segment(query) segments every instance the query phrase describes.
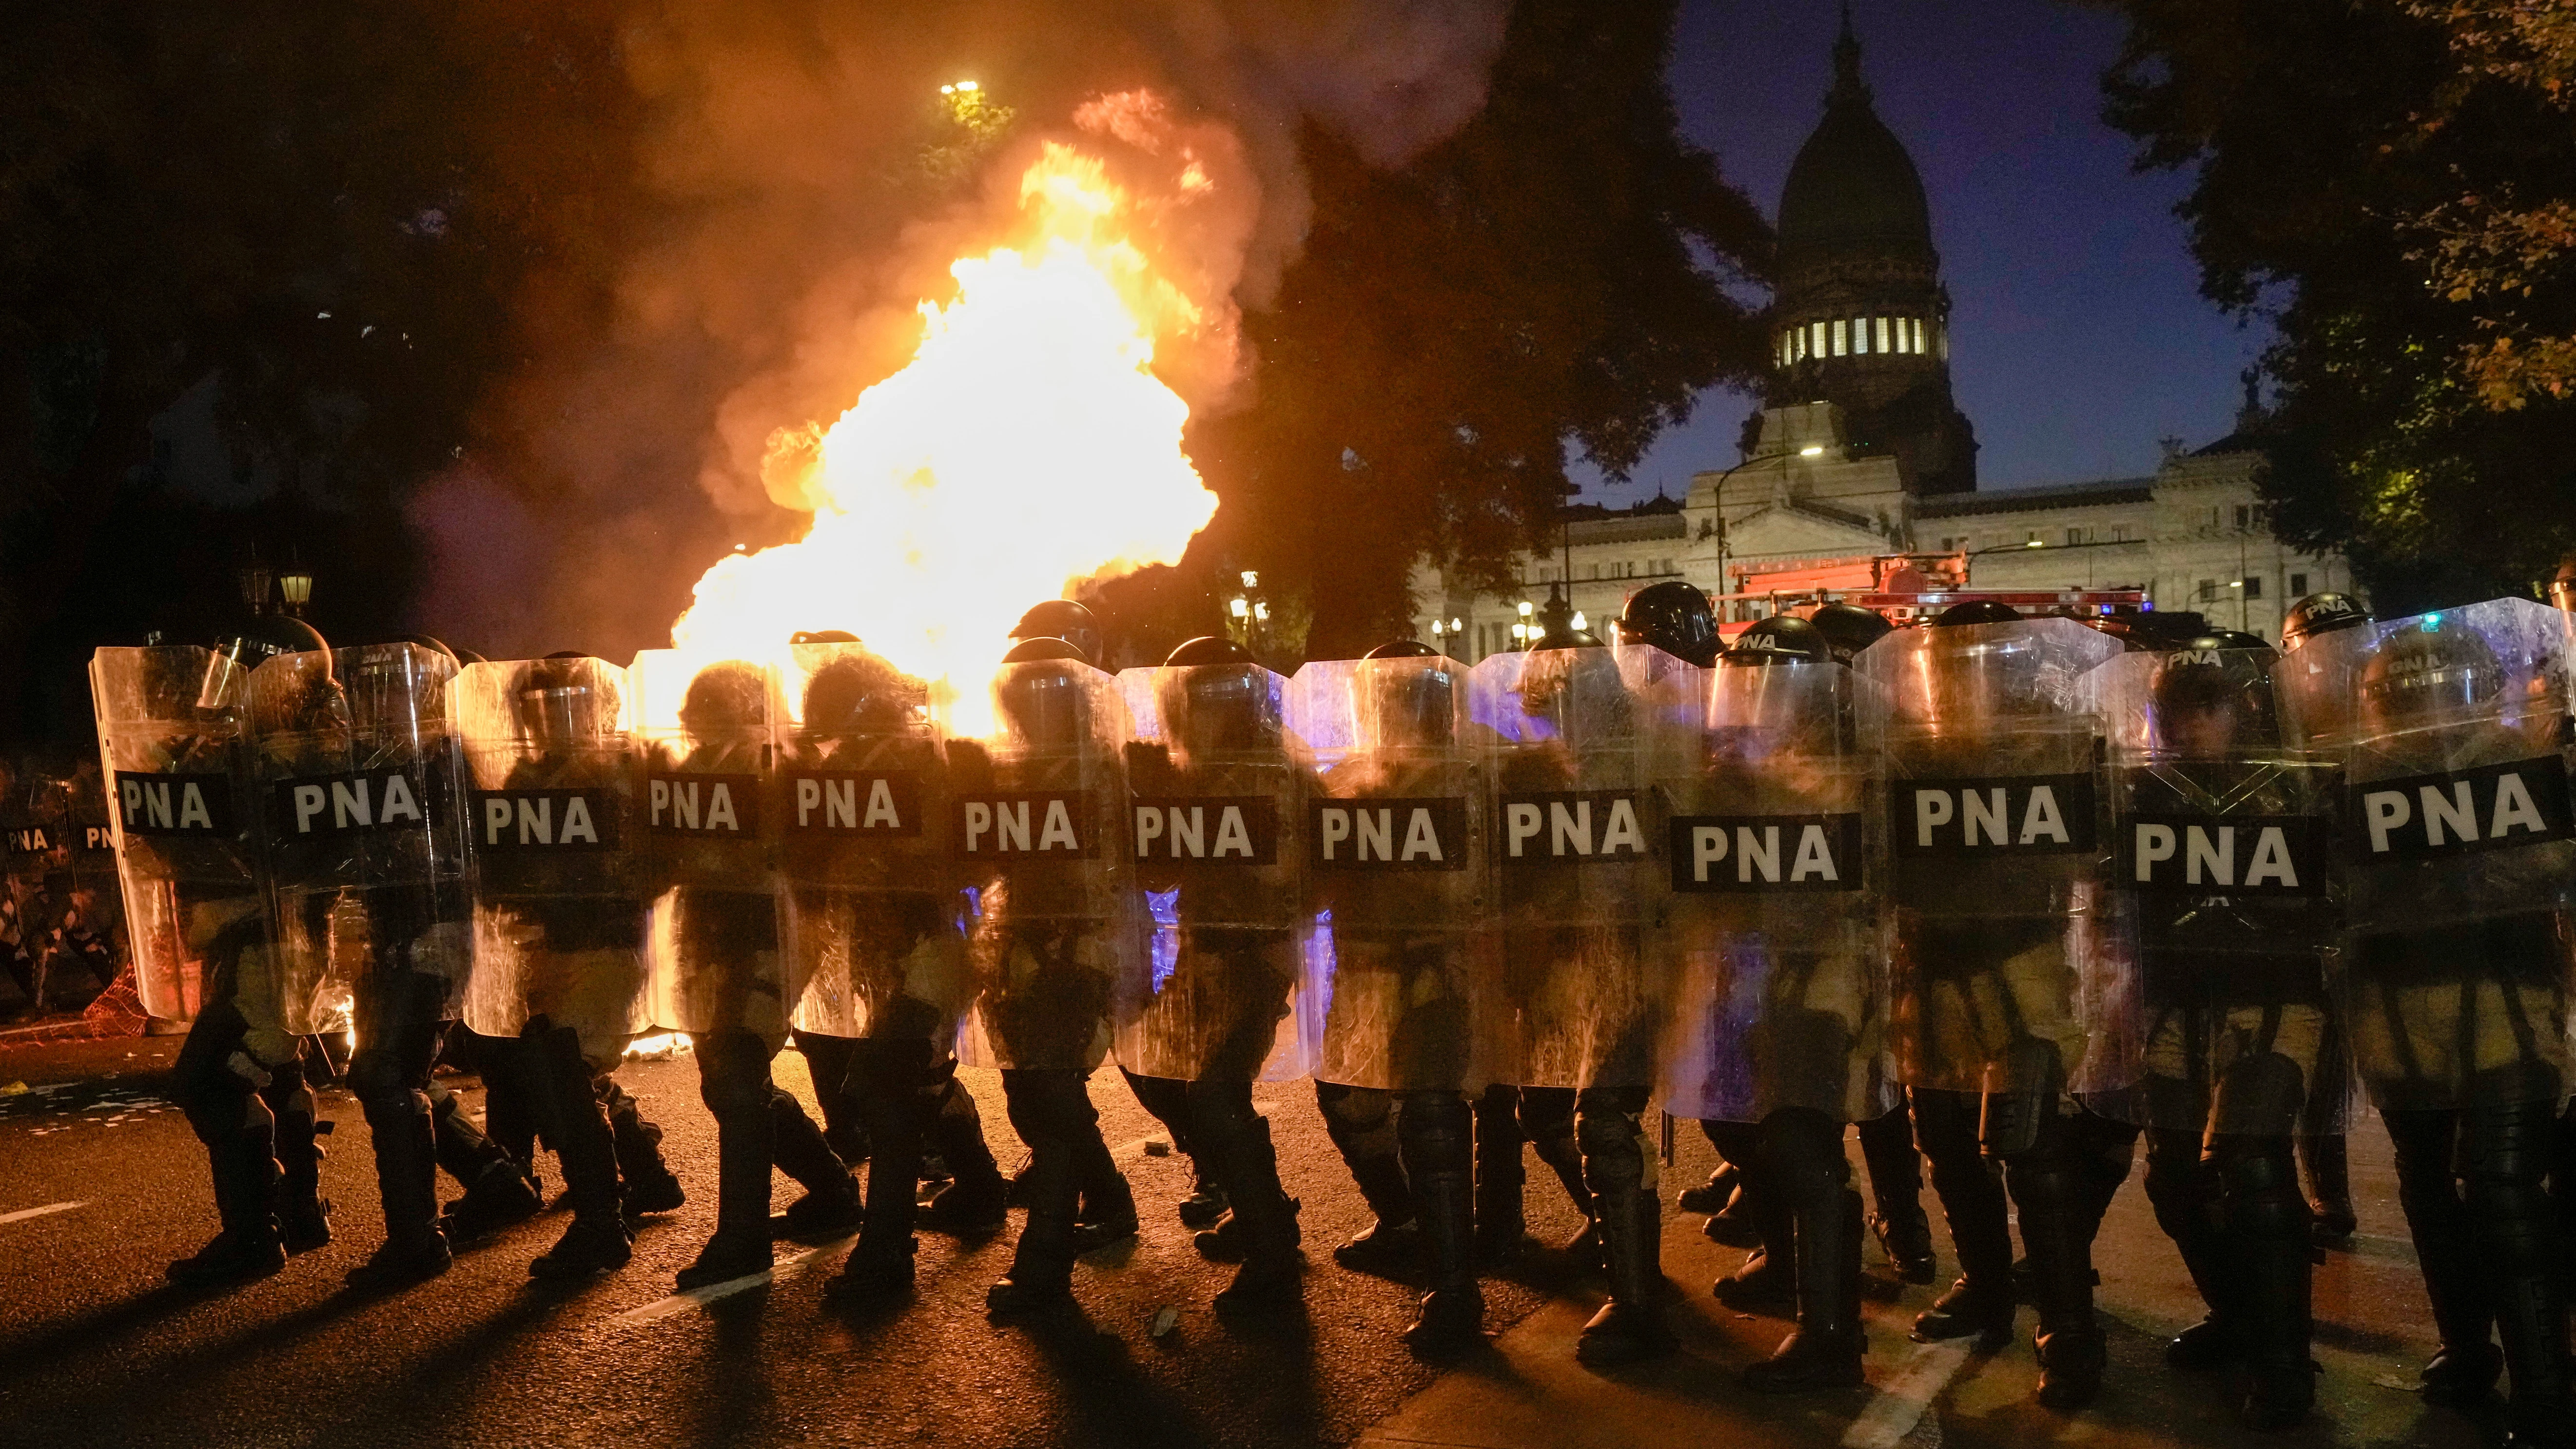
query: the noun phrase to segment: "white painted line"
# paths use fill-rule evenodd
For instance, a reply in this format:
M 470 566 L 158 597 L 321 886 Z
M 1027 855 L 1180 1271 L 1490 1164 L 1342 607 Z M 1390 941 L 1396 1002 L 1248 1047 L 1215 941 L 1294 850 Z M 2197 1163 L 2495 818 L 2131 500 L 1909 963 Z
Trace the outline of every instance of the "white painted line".
M 853 1233 L 807 1249 L 778 1261 L 768 1270 L 705 1286 L 664 1298 L 618 1315 L 611 1321 L 620 1324 L 650 1323 L 742 1293 L 756 1287 L 793 1276 L 816 1254 L 856 1241 Z
M 1882 1386 L 1842 1438 L 1842 1449 L 1895 1449 L 1913 1430 L 1934 1399 L 1966 1363 L 1971 1354 L 1972 1338 L 1918 1345 L 1894 1377 Z
M 75 1209 L 86 1205 L 86 1201 L 65 1201 L 0 1214 L 0 1225 Z

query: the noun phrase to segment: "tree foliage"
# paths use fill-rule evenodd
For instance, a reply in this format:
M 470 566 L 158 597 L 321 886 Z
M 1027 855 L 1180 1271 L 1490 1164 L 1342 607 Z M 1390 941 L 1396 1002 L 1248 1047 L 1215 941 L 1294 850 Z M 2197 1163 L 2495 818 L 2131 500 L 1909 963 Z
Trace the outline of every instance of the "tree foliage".
M 2130 23 L 2124 53 L 2105 79 L 2109 121 L 2139 139 L 2141 166 L 2193 169 L 2196 181 L 2181 207 L 2209 296 L 2277 329 L 2265 366 L 2280 385 L 2278 446 L 2265 486 L 2283 537 L 2300 546 L 2348 553 L 2385 610 L 2425 607 L 2527 586 L 2576 543 L 2576 400 L 2568 386 L 2576 318 L 2576 123 L 2569 110 L 2576 30 L 2564 8 L 2512 0 L 2118 0 Z

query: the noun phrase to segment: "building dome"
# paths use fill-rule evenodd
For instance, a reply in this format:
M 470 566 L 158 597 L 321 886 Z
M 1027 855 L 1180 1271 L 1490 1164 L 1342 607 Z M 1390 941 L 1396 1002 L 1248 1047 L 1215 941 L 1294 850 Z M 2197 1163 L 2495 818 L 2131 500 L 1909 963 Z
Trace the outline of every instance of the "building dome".
M 1783 258 L 1859 248 L 1885 249 L 1930 255 L 1932 244 L 1928 205 L 1919 172 L 1902 143 L 1875 114 L 1868 89 L 1860 80 L 1858 43 L 1847 26 L 1835 48 L 1836 79 L 1823 120 L 1801 149 L 1788 175 L 1779 207 L 1778 236 Z

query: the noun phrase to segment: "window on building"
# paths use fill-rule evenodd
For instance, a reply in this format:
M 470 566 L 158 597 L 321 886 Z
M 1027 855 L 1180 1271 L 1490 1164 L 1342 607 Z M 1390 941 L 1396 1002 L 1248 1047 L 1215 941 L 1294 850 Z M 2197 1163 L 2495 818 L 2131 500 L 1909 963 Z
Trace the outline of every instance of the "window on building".
M 2082 534 L 2084 530 L 2074 527 L 2070 527 L 2065 530 L 2065 543 L 2071 546 L 2083 542 Z
M 1808 330 L 1811 342 L 1811 355 L 1820 358 L 1825 355 L 1827 327 L 1823 321 L 1811 323 Z
M 1868 319 L 1863 318 L 1852 321 L 1853 341 L 1852 351 L 1857 354 L 1866 354 L 1870 352 L 1870 339 Z
M 1877 350 L 1882 353 L 1890 351 L 1890 319 L 1882 316 L 1875 319 L 1875 327 Z
M 2203 578 L 2198 581 L 2196 598 L 2198 602 L 2215 602 L 2218 595 L 2218 584 L 2215 579 Z
M 2220 526 L 2221 511 L 2220 507 L 2213 505 L 2208 509 L 2205 526 L 2214 530 Z
M 2309 592 L 2309 576 L 2304 573 L 2293 573 L 2288 576 L 2288 595 L 2294 598 L 2305 597 Z
M 2040 543 L 2040 538 L 2038 530 L 2031 530 L 2026 533 L 2025 546 Z
M 1836 356 L 1846 355 L 1848 348 L 1848 324 L 1846 320 L 1837 318 L 1831 324 L 1831 340 L 1832 354 Z
M 2111 542 L 2117 543 L 2128 541 L 2128 529 L 2126 525 L 2113 525 Z
M 1904 322 L 1910 332 L 1910 344 L 1909 351 L 1916 354 L 1921 354 L 1925 352 L 1923 323 L 1921 318 L 1907 318 Z
M 2265 577 L 2257 575 L 2249 575 L 2243 581 L 2245 598 L 2250 599 L 2260 599 L 2264 597 Z
M 2235 527 L 2239 531 L 2245 531 L 2250 527 L 2252 511 L 2250 505 L 2240 504 L 2234 508 Z

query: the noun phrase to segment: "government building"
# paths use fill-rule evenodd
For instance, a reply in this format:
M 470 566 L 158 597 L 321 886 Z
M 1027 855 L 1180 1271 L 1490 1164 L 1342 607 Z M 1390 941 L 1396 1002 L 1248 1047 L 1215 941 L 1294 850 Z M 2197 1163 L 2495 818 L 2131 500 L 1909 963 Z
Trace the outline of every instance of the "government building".
M 2200 612 L 2211 624 L 2276 638 L 2284 609 L 2305 593 L 2353 587 L 2343 559 L 2296 553 L 2272 537 L 2255 486 L 2265 420 L 2252 388 L 2231 432 L 2197 449 L 2170 442 L 2153 475 L 2048 486 L 1978 489 L 1974 428 L 1952 399 L 1950 313 L 1921 178 L 1906 148 L 1875 113 L 1847 17 L 1823 119 L 1794 160 L 1779 203 L 1773 368 L 1741 462 L 1696 473 L 1685 498 L 1662 497 L 1619 511 L 1586 504 L 1567 509 L 1552 548 L 1521 560 L 1516 595 L 1469 594 L 1426 565 L 1413 578 L 1419 636 L 1468 663 L 1516 645 L 1515 631 L 1557 590 L 1604 636 L 1627 595 L 1656 580 L 1681 579 L 1722 597 L 1721 615 L 1735 623 L 1772 613 L 1768 593 L 1868 592 L 1875 558 L 1911 553 L 1920 572 L 1986 590 L 2139 589 L 2158 610 Z

